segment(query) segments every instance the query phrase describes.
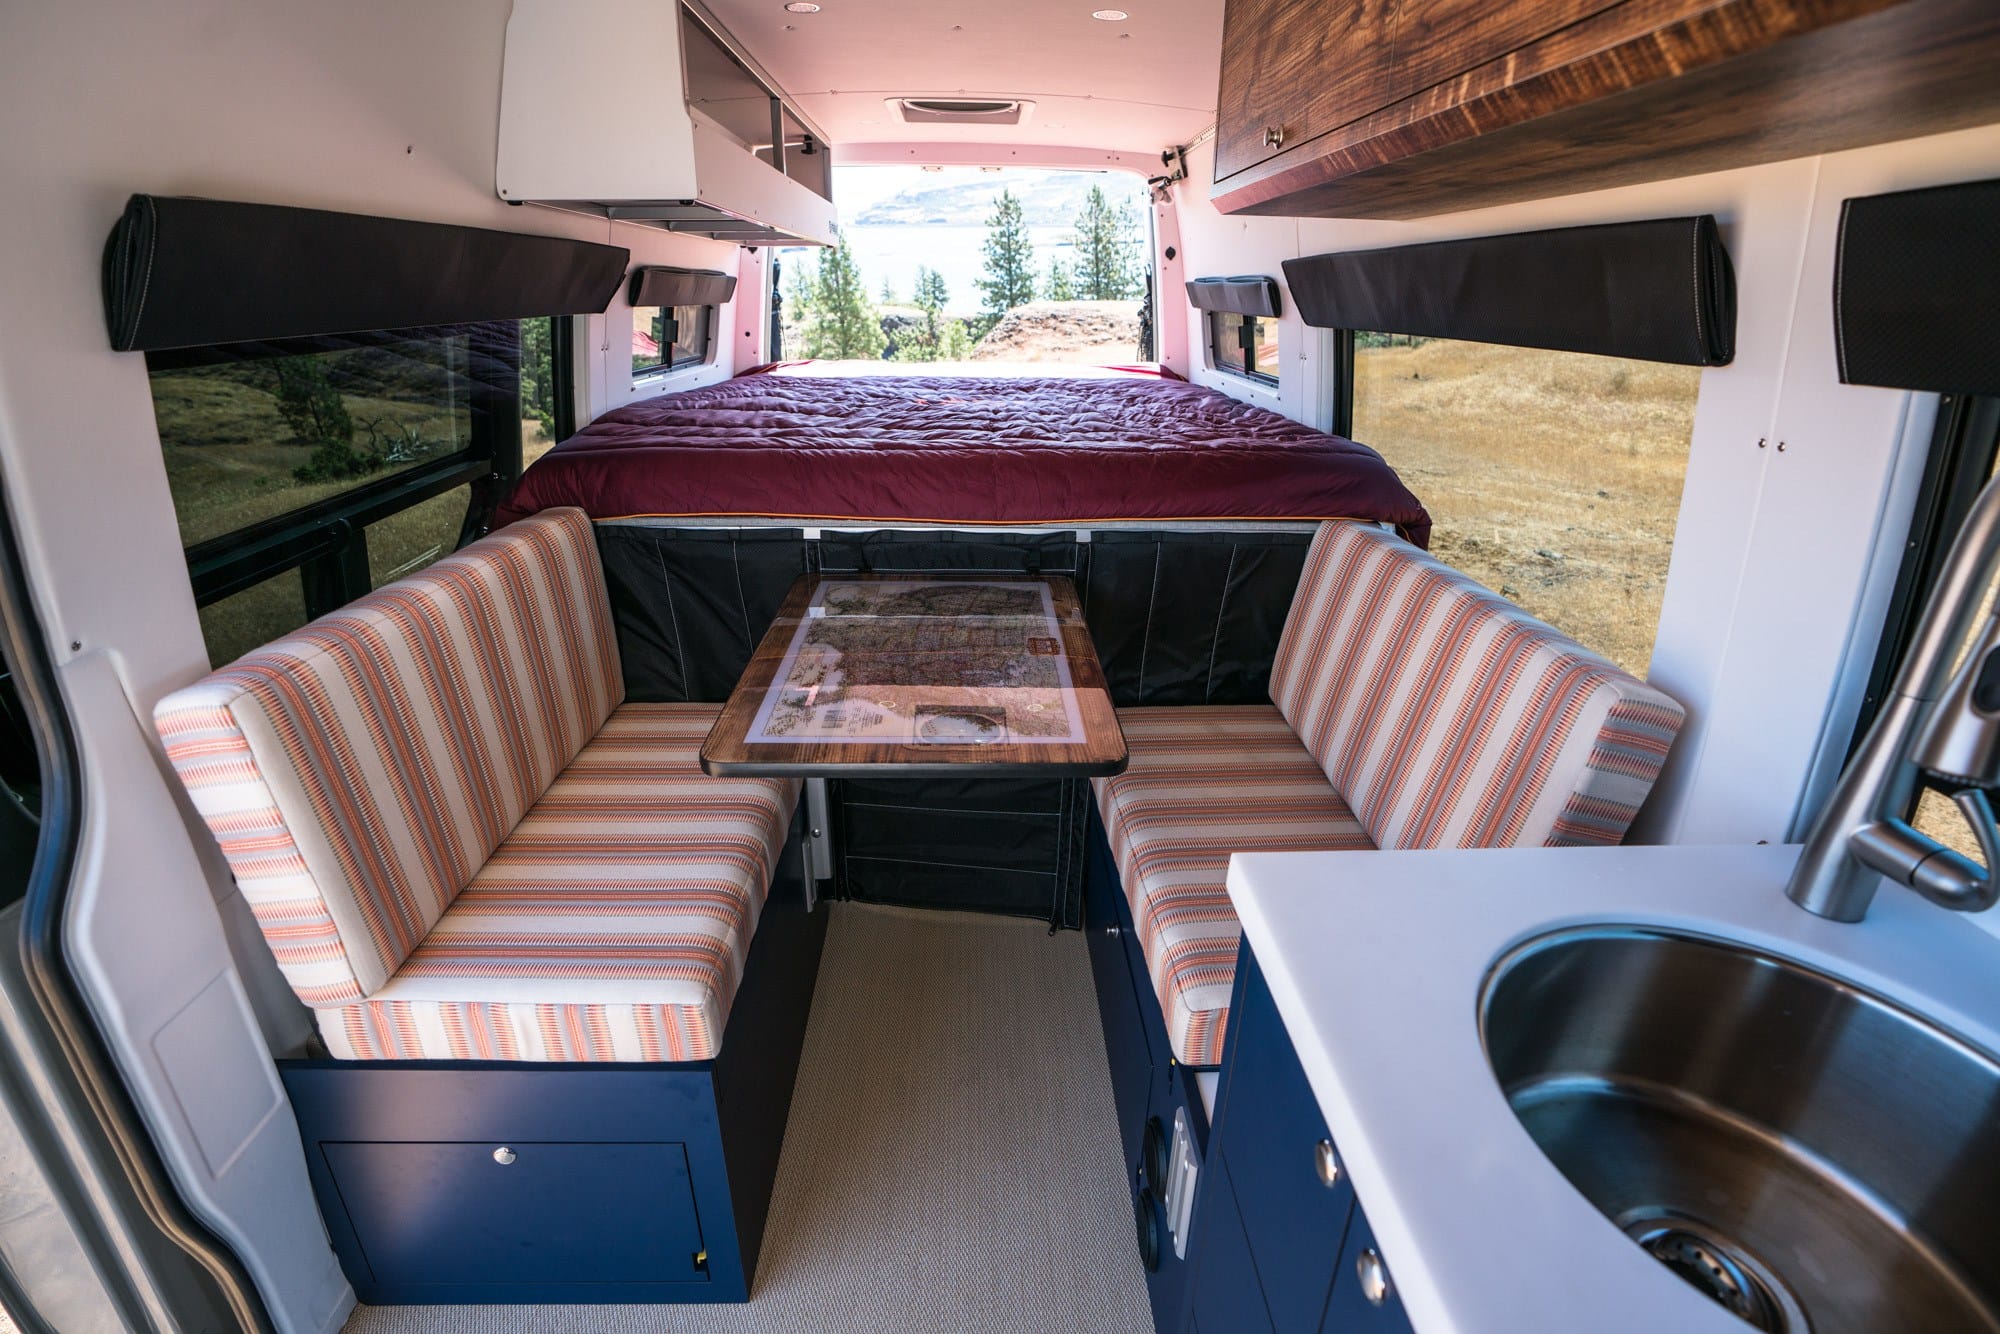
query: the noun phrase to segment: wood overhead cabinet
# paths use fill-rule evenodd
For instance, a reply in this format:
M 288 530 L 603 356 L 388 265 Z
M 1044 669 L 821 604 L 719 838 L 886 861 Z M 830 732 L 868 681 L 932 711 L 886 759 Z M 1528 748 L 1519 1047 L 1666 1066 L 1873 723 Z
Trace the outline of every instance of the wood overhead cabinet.
M 1308 216 L 1413 217 L 1803 156 L 2000 121 L 2000 0 L 1227 0 L 1212 197 L 1223 212 Z

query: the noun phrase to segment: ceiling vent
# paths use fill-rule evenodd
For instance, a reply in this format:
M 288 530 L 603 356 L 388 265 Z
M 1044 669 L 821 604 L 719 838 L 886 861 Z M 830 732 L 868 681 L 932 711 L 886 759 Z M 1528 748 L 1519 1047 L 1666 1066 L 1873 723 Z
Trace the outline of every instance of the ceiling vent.
M 1035 102 L 1019 99 L 887 98 L 887 106 L 909 124 L 961 124 L 1013 126 L 1025 123 L 1033 109 Z

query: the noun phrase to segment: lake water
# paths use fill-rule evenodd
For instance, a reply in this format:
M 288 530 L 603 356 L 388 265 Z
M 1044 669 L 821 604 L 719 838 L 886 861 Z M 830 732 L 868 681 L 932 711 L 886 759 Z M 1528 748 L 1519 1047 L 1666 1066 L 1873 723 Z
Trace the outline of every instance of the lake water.
M 924 225 L 849 226 L 843 229 L 871 296 L 879 300 L 885 279 L 893 286 L 900 302 L 910 303 L 919 266 L 942 273 L 949 292 L 947 308 L 956 314 L 976 313 L 984 304 L 976 282 L 983 272 L 982 246 L 989 233 L 985 225 Z M 1038 290 L 1047 277 L 1051 260 L 1059 257 L 1066 263 L 1073 259 L 1075 231 L 1071 226 L 1029 228 L 1030 239 L 1034 246 Z M 787 275 L 813 267 L 816 250 L 784 251 L 783 263 Z

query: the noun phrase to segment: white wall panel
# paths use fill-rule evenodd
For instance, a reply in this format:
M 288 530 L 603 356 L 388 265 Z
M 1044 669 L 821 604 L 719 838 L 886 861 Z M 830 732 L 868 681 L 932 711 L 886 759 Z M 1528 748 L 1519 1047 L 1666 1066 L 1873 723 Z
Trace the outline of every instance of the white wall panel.
M 1781 841 L 1793 836 L 1837 766 L 1879 630 L 1885 582 L 1899 558 L 1930 403 L 1899 392 L 1838 385 L 1831 345 L 1832 244 L 1842 198 L 2000 173 L 2000 126 L 1916 141 L 1696 177 L 1410 221 L 1263 218 L 1222 216 L 1206 200 L 1213 149 L 1191 153 L 1191 179 L 1176 189 L 1188 276 L 1260 272 L 1282 277 L 1281 260 L 1299 255 L 1567 225 L 1713 212 L 1721 223 L 1740 281 L 1737 355 L 1731 366 L 1704 371 L 1678 528 L 1650 676 L 1690 707 L 1690 721 L 1636 834 L 1649 839 L 1683 842 Z M 1311 363 L 1324 355 L 1289 309 L 1278 325 L 1286 385 L 1263 397 L 1240 379 L 1205 371 L 1200 321 L 1190 320 L 1188 345 L 1197 380 L 1309 420 L 1322 384 Z

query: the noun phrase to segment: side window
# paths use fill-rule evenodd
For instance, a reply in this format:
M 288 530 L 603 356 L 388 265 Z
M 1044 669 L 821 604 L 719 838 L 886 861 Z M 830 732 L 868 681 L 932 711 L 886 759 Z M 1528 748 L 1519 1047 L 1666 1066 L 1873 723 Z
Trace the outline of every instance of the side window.
M 1854 735 L 1855 746 L 1862 740 L 1905 657 L 1949 549 L 1981 491 L 2000 471 L 2000 398 L 1953 395 L 1942 398 L 1900 568 Z M 1905 814 L 1916 828 L 1975 861 L 1983 860 L 1974 837 L 1944 788 L 1927 785 L 1920 789 L 1913 809 Z M 1983 624 L 1992 609 L 1995 594 L 1990 590 L 1975 624 Z M 1960 645 L 1960 661 L 1970 646 Z
M 649 307 L 633 308 L 632 369 L 635 377 L 704 364 L 712 360 L 713 339 L 718 307 L 713 305 L 696 306 Z
M 1275 324 L 1266 318 L 1215 311 L 1206 314 L 1211 367 L 1273 386 L 1279 382 L 1279 359 Z
M 1452 340 L 1355 332 L 1349 435 L 1383 454 L 1434 517 L 1433 549 L 1441 558 L 1641 678 L 1649 669 L 1685 476 L 1701 370 L 1695 367 Z
M 218 666 L 456 548 L 483 524 L 502 488 L 518 472 L 524 421 L 541 419 L 521 375 L 525 327 L 511 321 L 147 353 L 152 392 L 168 477 L 211 663 Z

